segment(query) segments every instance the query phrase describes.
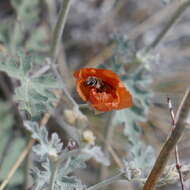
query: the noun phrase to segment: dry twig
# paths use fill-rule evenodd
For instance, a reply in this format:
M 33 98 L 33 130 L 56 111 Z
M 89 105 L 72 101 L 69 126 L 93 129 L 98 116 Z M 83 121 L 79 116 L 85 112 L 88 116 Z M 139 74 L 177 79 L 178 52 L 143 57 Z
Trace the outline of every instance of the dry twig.
M 16 162 L 9 171 L 7 176 L 3 181 L 0 186 L 0 190 L 3 190 L 9 182 L 12 177 L 16 171 L 22 163 L 30 151 L 32 147 L 34 142 L 36 142 L 32 139 L 31 139 L 26 147 L 20 155 Z
M 179 174 L 179 177 L 181 185 L 181 189 L 184 190 L 185 190 L 184 185 L 182 174 L 181 169 L 180 159 L 179 158 L 178 146 L 176 143 L 175 150 L 175 156 L 176 164 L 176 168 Z M 176 126 L 175 117 L 175 116 L 173 108 L 171 101 L 171 100 L 168 96 L 168 99 L 167 97 L 168 105 L 171 117 L 172 123 L 172 130 L 174 130 Z
M 166 164 L 173 149 L 180 138 L 185 128 L 185 121 L 188 115 L 189 110 L 190 106 L 190 89 L 188 89 L 185 94 L 181 102 L 176 115 L 176 126 L 174 130 L 172 132 L 170 136 L 165 143 L 162 148 L 158 157 L 150 174 L 144 186 L 143 190 L 153 190 L 159 178 L 163 171 Z

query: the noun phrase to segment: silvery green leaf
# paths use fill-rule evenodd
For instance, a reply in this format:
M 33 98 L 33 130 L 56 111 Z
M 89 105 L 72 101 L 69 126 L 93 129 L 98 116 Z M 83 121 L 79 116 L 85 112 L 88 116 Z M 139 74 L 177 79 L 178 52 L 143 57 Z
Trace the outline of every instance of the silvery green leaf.
M 35 102 L 47 102 L 48 101 L 48 97 L 45 96 L 39 93 L 35 90 L 30 90 L 28 94 L 28 95 L 31 97 L 29 98 Z
M 51 141 L 50 139 L 49 146 L 53 149 L 55 149 L 57 153 L 60 153 L 63 147 L 63 142 L 62 144 L 61 140 L 57 134 L 58 133 L 53 133 L 51 136 Z
M 32 66 L 32 61 L 33 63 L 32 58 L 33 57 L 29 55 L 25 56 L 25 53 L 22 51 L 17 51 L 17 55 L 19 59 L 20 67 L 19 66 L 20 72 L 24 75 L 22 76 L 26 75 L 27 75 L 27 74 L 30 70 Z
M 155 153 L 152 147 L 150 146 L 148 146 L 139 141 L 140 142 L 138 142 L 130 148 L 130 152 L 129 153 L 128 158 L 131 157 L 130 160 L 132 160 L 135 166 L 136 167 L 141 169 L 145 172 L 152 167 L 155 160 Z
M 32 138 L 37 139 L 40 144 L 33 147 L 33 150 L 37 155 L 42 156 L 46 154 L 51 155 L 57 155 L 61 152 L 63 147 L 63 142 L 62 144 L 61 140 L 56 133 L 53 133 L 50 140 L 48 140 L 48 132 L 46 128 L 47 127 L 39 127 L 38 123 L 34 122 L 26 121 L 25 120 L 24 125 L 31 133 L 32 131 Z
M 36 190 L 40 190 L 44 187 L 49 183 L 50 176 L 50 172 L 48 171 L 43 171 L 35 167 L 35 169 L 34 167 L 31 171 L 31 174 L 34 180 L 34 184 L 35 190 L 38 189 Z
M 141 169 L 138 168 L 133 161 L 128 162 L 127 160 L 123 160 L 124 166 L 124 167 L 123 171 L 125 172 L 125 176 L 129 181 L 140 177 L 142 173 L 141 174 Z
M 80 155 L 72 157 L 71 157 L 68 159 L 67 160 L 60 169 L 60 175 L 67 175 L 75 171 L 76 169 L 85 168 L 86 166 L 85 161 L 87 160 L 83 160 L 80 156 Z
M 26 128 L 27 129 L 32 132 L 32 138 L 36 139 L 37 140 L 42 144 L 48 144 L 48 133 L 45 127 L 39 127 L 38 123 L 36 122 L 25 121 L 24 124 L 24 125 Z
M 13 62 L 8 61 L 4 62 L 1 61 L 0 64 L 0 70 L 5 72 L 11 77 L 17 78 L 18 79 L 22 79 L 22 76 L 20 71 L 19 70 L 18 66 Z
M 32 77 L 31 75 L 35 74 L 35 73 L 39 67 L 34 61 L 35 61 L 35 55 L 29 54 L 26 53 L 22 51 L 18 51 L 17 55 L 15 56 L 8 56 L 2 55 L 0 58 L 1 59 L 0 64 L 0 69 L 1 71 L 5 71 L 9 76 L 15 78 L 20 81 L 20 85 L 16 87 L 15 92 L 14 99 L 18 104 L 19 102 L 19 107 L 20 109 L 29 113 L 33 119 L 38 118 L 37 116 L 41 116 L 42 113 L 49 111 L 52 109 L 52 104 L 55 100 L 56 102 L 56 97 L 51 91 L 51 90 L 56 88 L 60 88 L 61 86 L 57 80 L 53 75 L 53 73 L 44 74 L 41 76 Z
M 33 167 L 31 170 L 31 176 L 33 177 L 34 181 L 34 188 L 35 190 L 38 189 L 40 190 L 48 185 L 49 183 L 50 178 L 51 174 L 50 166 L 50 162 L 48 158 L 44 159 L 46 160 L 40 161 L 40 164 L 36 164 L 36 167 Z
M 40 51 L 38 52 L 47 51 L 49 48 L 49 44 L 43 42 L 45 41 L 44 38 L 47 38 L 48 40 L 48 36 L 47 31 L 43 26 L 39 26 L 35 28 L 35 33 L 34 31 L 32 36 L 31 34 L 30 36 L 26 43 L 26 48 L 29 49 L 35 49 L 35 51 Z M 42 37 L 43 35 L 43 39 Z
M 113 125 L 119 125 L 117 124 L 124 125 L 124 133 L 129 139 L 132 143 L 136 143 L 136 140 L 139 136 L 140 132 L 140 128 L 136 125 L 135 120 L 136 115 L 132 110 L 128 109 L 123 109 L 125 110 L 120 110 L 115 113 L 113 121 Z M 141 116 L 140 116 L 137 118 L 141 118 Z M 143 120 L 143 117 L 142 118 Z
M 34 146 L 33 146 L 32 150 L 36 155 L 40 156 L 41 159 L 44 155 L 46 155 L 48 151 L 46 146 L 44 145 L 38 144 Z
M 33 133 L 37 133 L 39 129 L 38 130 L 39 126 L 37 122 L 25 121 L 24 124 L 25 128 L 31 132 Z
M 64 177 L 59 177 L 56 182 L 57 182 L 58 187 L 62 190 L 75 190 L 75 189 L 79 190 L 80 189 L 84 189 L 84 187 L 86 186 L 82 185 L 81 181 L 74 176 L 70 177 L 66 176 L 62 176 Z
M 89 156 L 89 160 L 90 158 L 94 158 L 97 162 L 101 163 L 106 166 L 109 166 L 110 165 L 110 161 L 109 160 L 102 151 L 101 148 L 102 147 L 96 146 L 92 147 L 86 147 L 81 151 L 84 153 L 88 156 Z
M 48 158 L 47 157 L 46 161 L 41 163 L 42 169 L 43 167 L 46 171 L 50 172 L 50 162 Z

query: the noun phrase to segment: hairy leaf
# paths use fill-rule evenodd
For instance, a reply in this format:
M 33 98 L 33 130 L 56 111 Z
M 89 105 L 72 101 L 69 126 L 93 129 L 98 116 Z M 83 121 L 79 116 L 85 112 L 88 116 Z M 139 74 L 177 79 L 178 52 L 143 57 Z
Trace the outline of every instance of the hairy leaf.
M 43 74 L 43 76 L 36 77 L 36 78 L 31 76 L 31 73 L 35 73 L 36 71 L 36 65 L 34 61 L 34 56 L 28 55 L 22 52 L 19 52 L 17 56 L 12 58 L 8 57 L 7 59 L 5 56 L 1 56 L 0 66 L 0 70 L 3 71 L 7 72 L 7 73 L 10 77 L 18 79 L 20 81 L 20 85 L 15 89 L 15 93 L 14 97 L 15 101 L 19 103 L 19 108 L 24 111 L 27 111 L 31 116 L 34 119 L 41 115 L 41 113 L 47 112 L 48 111 L 52 108 L 52 104 L 56 99 L 55 95 L 50 90 L 61 87 L 55 78 L 51 73 L 45 74 Z

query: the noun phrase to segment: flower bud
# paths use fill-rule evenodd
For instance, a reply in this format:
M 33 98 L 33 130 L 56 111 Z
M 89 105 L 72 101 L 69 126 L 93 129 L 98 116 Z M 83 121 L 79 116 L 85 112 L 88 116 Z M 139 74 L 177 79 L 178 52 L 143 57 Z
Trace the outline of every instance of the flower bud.
M 95 144 L 95 140 L 96 138 L 91 130 L 88 130 L 84 131 L 82 135 L 82 139 L 85 143 L 93 145 Z

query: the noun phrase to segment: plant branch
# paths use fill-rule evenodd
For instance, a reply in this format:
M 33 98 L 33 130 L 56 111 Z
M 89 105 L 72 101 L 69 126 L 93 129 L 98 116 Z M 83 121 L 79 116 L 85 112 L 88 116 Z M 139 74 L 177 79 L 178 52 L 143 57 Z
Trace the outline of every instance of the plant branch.
M 96 184 L 86 189 L 89 190 L 96 190 L 101 189 L 106 186 L 118 180 L 123 179 L 124 172 L 122 172 L 118 173 L 118 174 L 107 179 L 102 181 L 102 182 Z
M 147 52 L 148 52 L 152 49 L 156 48 L 157 46 L 165 36 L 173 25 L 175 24 L 178 19 L 182 14 L 190 5 L 190 0 L 183 0 L 182 4 L 179 6 L 173 14 L 168 22 L 158 35 L 155 39 L 145 50 Z
M 61 87 L 68 101 L 66 102 L 70 103 L 72 108 L 76 110 L 75 111 L 79 112 L 79 107 L 78 105 L 72 97 L 67 89 L 66 85 L 63 79 L 57 69 L 55 64 L 52 62 L 51 66 L 50 64 L 52 70 L 56 76 L 59 81 L 60 81 L 61 85 Z M 50 59 L 49 61 L 51 61 Z
M 52 45 L 51 46 L 50 54 L 53 59 L 54 61 L 55 59 L 56 58 L 59 46 L 65 25 L 67 18 L 68 13 L 70 9 L 71 1 L 72 0 L 63 0 L 63 2 L 56 25 L 53 33 Z
M 109 152 L 108 148 L 111 143 L 112 145 L 112 141 L 114 129 L 115 126 L 112 123 L 115 112 L 116 111 L 111 111 L 113 112 L 110 112 L 108 116 L 107 121 L 104 127 L 104 136 L 105 142 L 104 140 L 103 150 L 106 156 L 109 156 Z M 100 169 L 100 178 L 101 180 L 105 178 L 106 177 L 108 172 L 108 168 L 106 166 L 102 165 Z
M 181 102 L 176 115 L 175 122 L 176 120 L 176 125 L 175 129 L 171 132 L 171 134 L 163 146 L 158 157 L 150 174 L 149 175 L 147 180 L 144 186 L 143 190 L 153 190 L 159 178 L 162 173 L 172 151 L 176 144 L 180 138 L 185 128 L 185 121 L 188 115 L 190 104 L 190 89 L 188 89 L 185 94 Z
M 57 54 L 59 46 L 64 29 L 67 18 L 71 5 L 72 0 L 64 0 L 61 8 L 57 22 L 53 33 L 53 37 L 50 52 L 50 59 L 47 59 L 47 62 L 50 67 L 55 74 L 57 78 L 61 83 L 61 85 L 65 95 L 66 95 L 68 102 L 71 103 L 73 108 L 77 111 L 78 111 L 78 105 L 75 101 L 71 96 L 67 89 L 67 87 L 65 83 L 56 66 L 55 61 L 56 63 Z
M 33 139 L 31 140 L 30 140 L 28 144 L 21 154 L 20 155 L 17 161 L 16 162 L 9 171 L 8 175 L 7 176 L 3 181 L 0 186 L 0 190 L 3 190 L 9 182 L 12 177 L 18 168 L 24 160 L 27 155 L 31 149 L 33 145 L 34 141 Z
M 178 146 L 176 143 L 175 150 L 175 156 L 176 164 L 176 168 L 178 172 L 181 185 L 181 189 L 184 190 L 185 190 L 184 185 L 182 174 L 181 169 L 180 159 L 179 158 Z M 175 116 L 173 108 L 171 101 L 171 100 L 168 96 L 167 100 L 170 113 L 172 122 L 172 130 L 174 130 L 176 126 L 175 121 Z
M 51 169 L 50 184 L 50 188 L 48 189 L 53 190 L 55 190 L 55 185 L 56 177 L 58 172 L 59 164 L 57 161 L 54 161 L 50 159 Z

